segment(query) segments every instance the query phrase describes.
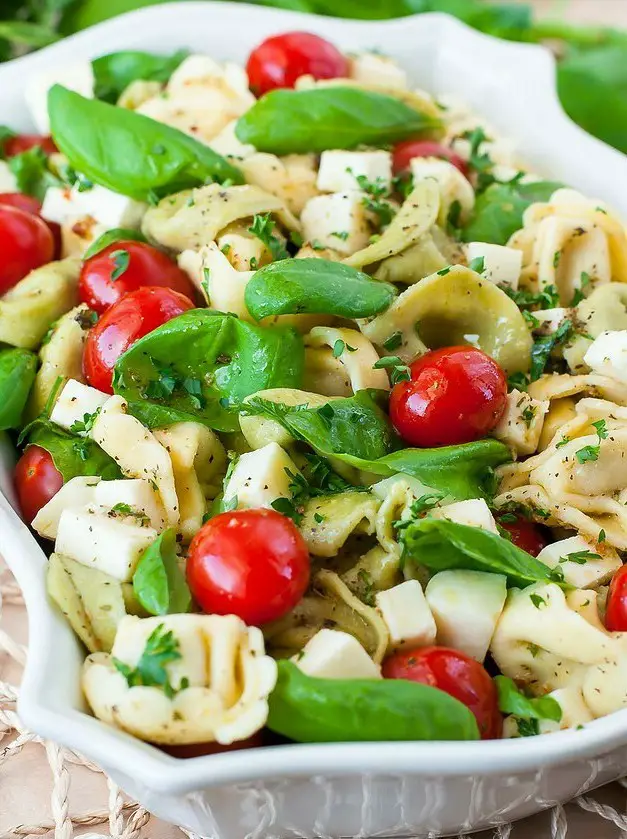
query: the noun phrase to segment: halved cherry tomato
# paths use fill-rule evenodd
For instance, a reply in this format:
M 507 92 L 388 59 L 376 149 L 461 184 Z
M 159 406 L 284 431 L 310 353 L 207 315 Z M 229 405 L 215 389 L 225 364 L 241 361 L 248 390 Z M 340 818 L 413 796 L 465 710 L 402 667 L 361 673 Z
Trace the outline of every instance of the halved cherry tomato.
M 39 146 L 45 154 L 49 155 L 57 152 L 58 150 L 54 142 L 50 136 L 30 135 L 23 134 L 11 137 L 4 142 L 3 151 L 5 157 L 10 158 L 29 150 L 35 147 Z
M 498 524 L 510 534 L 513 544 L 535 557 L 549 544 L 550 540 L 539 526 L 521 516 L 517 516 L 515 521 L 508 521 L 507 518 L 503 519 L 497 516 Z
M 605 625 L 608 630 L 614 632 L 623 632 L 627 631 L 627 564 L 617 571 L 612 580 L 610 586 L 606 606 Z
M 467 706 L 476 717 L 482 739 L 496 739 L 501 736 L 502 718 L 498 708 L 498 699 L 496 687 L 485 668 L 478 662 L 458 650 L 444 647 L 433 646 L 397 652 L 385 659 L 382 666 L 382 674 L 385 678 L 404 679 L 432 686 L 449 694 Z
M 170 745 L 156 744 L 158 748 L 165 752 L 171 756 L 180 759 L 186 759 L 208 755 L 234 751 L 244 749 L 263 747 L 263 741 L 262 732 L 258 732 L 245 740 L 236 741 L 227 745 L 222 745 L 215 742 L 181 745 Z
M 32 215 L 40 217 L 42 203 L 32 196 L 21 193 L 0 193 L 0 206 L 7 206 L 16 208 Z M 58 223 L 49 221 L 44 219 L 45 223 L 50 229 L 53 235 L 55 246 L 55 250 L 53 258 L 59 258 L 61 251 L 61 228 Z
M 236 614 L 249 625 L 260 625 L 281 618 L 297 605 L 307 588 L 310 572 L 310 561 L 306 545 L 299 531 L 290 519 L 271 509 L 251 509 L 224 513 L 209 520 L 198 532 L 191 543 L 187 563 L 187 579 L 192 593 L 202 610 L 211 614 Z
M 168 288 L 144 287 L 128 294 L 108 309 L 89 333 L 86 340 L 83 361 L 84 372 L 89 384 L 104 393 L 113 393 L 112 385 L 113 369 L 118 358 L 137 340 L 173 318 L 193 308 L 191 301 L 186 297 Z
M 491 358 L 481 350 L 466 346 L 440 348 L 427 353 L 410 366 L 411 380 L 398 383 L 392 389 L 389 409 L 392 422 L 402 438 L 414 446 L 425 447 L 450 445 L 470 442 L 485 436 L 496 426 L 505 408 L 507 397 L 507 381 L 502 368 Z
M 51 261 L 54 255 L 54 241 L 52 233 L 43 220 L 29 213 L 4 204 L 0 209 L 0 294 L 4 294 L 32 270 Z
M 14 475 L 16 491 L 24 519 L 27 523 L 31 523 L 39 511 L 63 486 L 63 477 L 56 467 L 49 452 L 37 445 L 30 445 L 17 462 Z
M 293 88 L 297 79 L 304 75 L 311 75 L 316 79 L 328 79 L 348 76 L 349 68 L 348 60 L 333 44 L 314 34 L 303 32 L 291 32 L 268 38 L 252 51 L 248 59 L 247 70 L 251 89 L 258 97 L 276 88 Z
M 451 149 L 433 141 L 417 140 L 410 139 L 399 143 L 393 148 L 393 169 L 396 175 L 410 170 L 411 159 L 419 157 L 435 157 L 447 160 L 457 168 L 467 178 L 469 171 L 467 162 Z

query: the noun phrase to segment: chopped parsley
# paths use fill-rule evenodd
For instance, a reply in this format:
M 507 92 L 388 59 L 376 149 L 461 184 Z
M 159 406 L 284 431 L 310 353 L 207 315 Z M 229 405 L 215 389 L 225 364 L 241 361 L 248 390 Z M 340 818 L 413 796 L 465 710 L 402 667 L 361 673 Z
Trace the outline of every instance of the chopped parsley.
M 300 248 L 304 245 L 304 238 L 299 232 L 295 231 L 290 231 L 290 241 L 295 247 Z
M 266 213 L 265 215 L 254 215 L 252 226 L 248 228 L 248 232 L 250 232 L 264 243 L 271 252 L 273 260 L 281 260 L 286 259 L 290 256 L 281 239 L 273 233 L 275 227 L 275 223 L 270 213 Z M 251 268 L 253 267 L 251 259 Z
M 561 439 L 556 445 L 556 449 L 558 449 L 564 446 L 570 442 L 570 438 L 566 435 L 563 435 Z
M 531 601 L 535 608 L 539 609 L 546 606 L 546 602 L 544 598 L 532 592 L 529 596 Z
M 365 175 L 356 175 L 356 180 L 360 188 L 366 195 L 363 197 L 362 202 L 366 209 L 376 215 L 380 226 L 385 226 L 389 225 L 395 214 L 395 208 L 389 201 L 383 200 L 389 196 L 389 191 L 385 182 L 381 178 L 377 178 L 376 181 L 369 181 Z
M 444 276 L 451 272 L 451 268 L 452 267 L 448 266 L 444 268 L 437 271 L 437 275 Z
M 207 301 L 210 302 L 210 297 L 209 286 L 211 274 L 210 269 L 206 267 L 203 267 L 202 272 L 203 276 L 201 281 L 201 285 Z
M 383 346 L 387 351 L 392 351 L 398 348 L 402 343 L 402 333 L 398 330 L 383 342 Z
M 112 661 L 115 667 L 126 679 L 129 687 L 138 686 L 160 686 L 170 699 L 179 691 L 188 686 L 187 680 L 183 680 L 176 690 L 169 681 L 166 665 L 182 658 L 179 643 L 171 630 L 166 630 L 164 624 L 159 624 L 148 638 L 142 654 L 134 669 L 113 656 Z
M 114 267 L 110 275 L 110 278 L 113 282 L 117 280 L 128 270 L 130 262 L 130 255 L 128 251 L 124 249 L 119 249 L 112 252 L 110 256 L 113 261 Z
M 387 369 L 389 373 L 391 383 L 394 385 L 403 381 L 409 381 L 411 378 L 409 366 L 405 365 L 398 356 L 384 356 L 377 361 L 373 366 L 374 369 Z
M 291 519 L 297 526 L 301 524 L 303 517 L 302 510 L 298 509 L 293 500 L 283 497 L 275 499 L 271 504 L 272 508 L 281 514 Z
M 483 191 L 496 180 L 492 174 L 494 163 L 487 152 L 480 151 L 482 145 L 490 140 L 481 126 L 465 132 L 460 136 L 470 142 L 470 154 L 468 162 L 471 169 L 473 169 L 477 176 L 477 191 Z
M 580 274 L 580 287 L 575 290 L 571 304 L 573 307 L 578 305 L 586 296 L 584 292 L 591 285 L 591 276 L 585 271 Z
M 417 519 L 423 518 L 426 514 L 440 503 L 445 496 L 438 493 L 434 493 L 421 496 L 412 502 L 409 509 L 410 517 L 395 521 L 393 526 L 398 530 L 402 530 L 408 527 L 411 523 Z
M 523 719 L 516 716 L 516 722 L 519 733 L 521 737 L 525 737 L 539 735 L 540 732 L 539 727 L 539 719 Z
M 99 414 L 101 409 L 99 407 L 94 413 L 85 413 L 82 420 L 77 420 L 73 422 L 69 429 L 70 432 L 75 434 L 82 433 L 89 433 L 93 427 L 95 421 Z
M 540 336 L 535 340 L 531 350 L 531 368 L 530 375 L 531 381 L 535 381 L 541 377 L 544 372 L 551 353 L 555 348 L 565 343 L 572 337 L 573 331 L 573 325 L 571 319 L 565 319 L 552 334 Z
M 602 419 L 592 423 L 597 432 L 598 442 L 596 445 L 588 445 L 576 451 L 575 454 L 577 461 L 581 464 L 598 460 L 600 453 L 600 447 L 602 440 L 607 439 L 608 433 L 605 420 Z
M 521 416 L 528 429 L 531 425 L 535 417 L 537 411 L 536 407 L 529 405 L 522 411 Z
M 509 391 L 510 390 L 518 389 L 516 390 L 524 391 L 527 387 L 529 383 L 529 377 L 525 374 L 521 372 L 517 372 L 510 375 L 507 382 Z
M 356 352 L 356 348 L 349 345 L 344 341 L 339 339 L 335 341 L 332 350 L 332 354 L 334 358 L 339 358 L 345 351 L 352 352 Z
M 598 543 L 600 544 L 606 541 L 606 533 L 604 529 L 600 529 L 597 539 Z
M 461 214 L 462 208 L 461 204 L 458 200 L 454 200 L 450 205 L 447 217 L 446 225 L 448 233 L 455 238 L 459 238 L 461 231 L 460 229 L 461 225 Z
M 357 576 L 358 579 L 361 584 L 360 598 L 366 605 L 373 606 L 375 605 L 375 586 L 371 575 L 367 570 L 362 568 L 358 571 Z
M 341 240 L 341 241 L 345 241 L 347 240 L 349 236 L 349 232 L 347 231 L 336 231 L 331 233 L 331 236 L 333 236 Z
M 523 289 L 514 291 L 511 287 L 504 285 L 499 286 L 521 309 L 534 307 L 545 308 L 556 308 L 559 304 L 559 294 L 555 286 L 551 284 L 545 287 L 540 291 L 536 293 Z
M 480 274 L 485 271 L 485 261 L 484 257 L 475 257 L 470 261 L 469 265 L 469 269 L 475 272 Z
M 564 556 L 559 559 L 559 563 L 570 562 L 581 565 L 585 565 L 588 559 L 598 560 L 602 558 L 599 554 L 586 550 L 571 553 Z

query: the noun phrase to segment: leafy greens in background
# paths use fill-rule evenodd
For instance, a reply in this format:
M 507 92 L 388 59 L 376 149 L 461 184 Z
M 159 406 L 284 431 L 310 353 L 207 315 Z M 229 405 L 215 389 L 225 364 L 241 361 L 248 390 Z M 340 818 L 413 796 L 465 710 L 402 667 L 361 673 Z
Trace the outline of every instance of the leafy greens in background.
M 586 130 L 627 154 L 627 33 L 606 27 L 579 27 L 557 20 L 534 20 L 531 7 L 524 3 L 489 3 L 484 0 L 328 0 L 256 0 L 260 5 L 338 17 L 378 20 L 428 12 L 446 12 L 487 34 L 512 40 L 535 43 L 549 42 L 559 57 L 557 82 L 560 98 L 567 113 Z M 11 0 L 3 0 L 0 7 L 0 61 L 9 59 L 122 13 L 162 3 L 168 0 Z M 142 77 L 161 80 L 183 56 L 179 52 L 165 61 L 154 61 L 139 53 L 126 53 L 109 66 L 97 63 L 96 74 L 99 92 L 111 102 L 125 81 L 141 67 Z

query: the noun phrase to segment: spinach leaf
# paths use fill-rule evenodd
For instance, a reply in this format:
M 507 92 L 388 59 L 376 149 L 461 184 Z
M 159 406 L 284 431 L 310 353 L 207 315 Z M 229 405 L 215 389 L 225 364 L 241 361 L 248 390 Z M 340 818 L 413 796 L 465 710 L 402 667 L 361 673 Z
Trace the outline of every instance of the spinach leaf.
M 264 96 L 238 120 L 235 134 L 241 142 L 253 144 L 258 150 L 282 155 L 292 153 L 321 152 L 327 149 L 350 149 L 360 145 L 378 146 L 399 141 L 405 138 L 430 134 L 440 127 L 439 121 L 416 111 L 394 97 L 355 87 L 330 86 L 299 91 L 282 89 L 273 91 Z
M 526 586 L 536 582 L 553 580 L 550 568 L 505 538 L 480 528 L 468 526 L 442 519 L 424 518 L 410 523 L 402 530 L 403 553 L 406 560 L 414 561 L 434 571 L 453 569 L 475 570 L 506 575 L 510 586 Z
M 71 165 L 94 182 L 120 193 L 142 201 L 200 185 L 209 181 L 229 179 L 235 183 L 242 183 L 243 179 L 241 172 L 205 145 L 177 130 L 140 114 L 97 100 L 87 99 L 59 85 L 54 85 L 49 93 L 48 101 L 52 135 L 58 147 L 68 158 Z
M 182 49 L 172 54 L 163 56 L 141 51 L 120 51 L 102 56 L 94 60 L 92 64 L 95 80 L 95 94 L 97 98 L 110 102 L 115 103 L 126 87 L 134 81 L 139 80 L 148 81 L 167 82 L 171 75 L 188 55 L 190 51 Z
M 133 589 L 138 601 L 150 615 L 163 615 L 189 612 L 191 604 L 191 595 L 184 575 L 179 566 L 176 550 L 176 531 L 170 528 L 159 535 L 157 539 L 143 551 L 133 576 Z
M 573 322 L 569 319 L 565 319 L 554 332 L 536 338 L 531 349 L 531 357 L 530 380 L 532 382 L 538 380 L 543 374 L 550 357 L 551 352 L 557 347 L 563 344 L 572 337 L 574 330 Z
M 396 295 L 396 289 L 390 284 L 372 279 L 369 275 L 341 263 L 315 258 L 305 259 L 288 259 L 269 264 L 257 271 L 246 286 L 245 301 L 250 314 L 258 320 L 270 315 L 307 313 L 335 315 L 354 319 L 374 316 L 389 307 Z
M 130 411 L 149 427 L 164 425 L 184 419 L 200 422 L 220 431 L 233 431 L 239 429 L 237 409 L 245 397 L 261 389 L 280 387 L 300 387 L 304 364 L 304 349 L 302 339 L 293 328 L 264 328 L 241 321 L 234 315 L 199 308 L 180 315 L 133 344 L 115 365 L 114 390 L 130 402 Z
M 119 228 L 115 228 L 105 232 L 92 243 L 82 256 L 83 261 L 91 258 L 112 244 L 122 241 L 134 241 L 146 243 L 148 239 L 138 230 Z
M 0 430 L 17 429 L 20 425 L 23 412 L 32 386 L 35 379 L 38 362 L 35 354 L 26 349 L 12 348 L 0 350 Z
M 27 445 L 37 445 L 49 452 L 57 469 L 62 475 L 64 482 L 69 481 L 72 477 L 97 475 L 106 480 L 121 478 L 122 474 L 116 462 L 93 441 L 70 433 L 46 419 L 40 418 L 32 423 L 26 431 Z
M 16 178 L 19 191 L 35 197 L 39 200 L 43 200 L 46 190 L 52 186 L 61 186 L 63 182 L 51 172 L 48 165 L 48 158 L 41 147 L 37 146 L 10 158 L 8 166 Z
M 460 701 L 434 687 L 399 679 L 323 679 L 306 676 L 292 661 L 278 661 L 278 681 L 269 698 L 269 713 L 267 725 L 270 729 L 298 742 L 403 741 L 434 740 L 478 740 L 479 734 L 475 716 Z
M 505 714 L 512 714 L 521 719 L 549 720 L 560 723 L 562 716 L 562 710 L 558 702 L 550 696 L 536 698 L 528 697 L 519 690 L 511 678 L 500 675 L 494 678 L 498 693 L 499 710 Z
M 462 232 L 462 239 L 467 242 L 476 241 L 505 245 L 513 234 L 522 227 L 524 211 L 533 203 L 549 200 L 554 191 L 562 187 L 562 183 L 547 181 L 534 183 L 494 183 L 478 196 L 470 222 Z

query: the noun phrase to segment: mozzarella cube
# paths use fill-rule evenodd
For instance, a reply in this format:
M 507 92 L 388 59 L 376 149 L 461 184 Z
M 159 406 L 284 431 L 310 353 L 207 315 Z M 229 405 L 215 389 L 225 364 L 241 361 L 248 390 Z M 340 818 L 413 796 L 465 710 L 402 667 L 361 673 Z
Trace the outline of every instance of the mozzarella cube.
M 457 502 L 443 506 L 431 513 L 432 517 L 442 519 L 446 519 L 461 524 L 480 528 L 495 533 L 499 533 L 493 516 L 485 500 L 481 499 L 471 499 L 466 501 Z
M 602 332 L 591 344 L 584 356 L 585 363 L 595 372 L 627 383 L 627 330 Z
M 518 289 L 519 280 L 522 268 L 523 251 L 513 248 L 480 242 L 471 242 L 466 245 L 465 250 L 468 263 L 475 259 L 482 258 L 484 263 L 484 269 L 480 273 L 492 282 L 498 285 L 504 285 L 514 290 Z
M 313 197 L 307 202 L 301 216 L 305 241 L 316 241 L 324 247 L 332 249 L 347 257 L 367 246 L 372 233 L 367 218 L 367 212 L 363 200 L 366 194 L 358 191 L 348 191 Z
M 56 552 L 69 557 L 86 566 L 95 568 L 123 582 L 130 582 L 142 553 L 157 537 L 157 531 L 153 528 L 139 525 L 133 517 L 119 519 L 108 510 L 93 506 L 80 509 L 65 509 L 60 516 L 55 547 Z
M 532 313 L 534 318 L 538 321 L 538 325 L 534 327 L 534 331 L 543 334 L 550 334 L 556 332 L 559 327 L 564 320 L 571 317 L 572 313 L 571 309 L 563 307 L 550 308 L 552 309 L 537 310 Z
M 447 570 L 436 574 L 427 584 L 425 596 L 436 623 L 438 644 L 460 650 L 480 662 L 484 660 L 507 597 L 506 579 L 504 575 L 476 571 L 458 570 Z
M 89 216 L 108 230 L 116 228 L 138 229 L 148 205 L 101 186 L 95 185 L 80 192 L 76 185 L 70 188 L 50 187 L 45 193 L 41 214 L 44 219 L 61 224 L 66 224 Z
M 97 390 L 74 379 L 69 379 L 58 396 L 50 416 L 52 422 L 68 430 L 76 423 L 84 423 L 86 415 L 91 416 L 100 410 L 110 396 Z M 84 429 L 76 432 L 82 436 L 87 436 Z
M 380 87 L 389 90 L 408 90 L 408 80 L 406 72 L 391 58 L 372 52 L 362 52 L 349 58 L 349 77 L 360 84 L 366 86 Z
M 0 160 L 0 193 L 10 193 L 18 191 L 17 179 L 5 161 Z
M 94 503 L 95 499 L 95 491 L 101 479 L 96 476 L 85 477 L 78 476 L 71 479 L 39 510 L 32 523 L 32 527 L 40 536 L 52 540 L 56 539 L 59 525 L 59 521 L 64 510 L 84 507 Z
M 533 398 L 529 394 L 514 389 L 508 394 L 505 410 L 499 422 L 492 432 L 493 436 L 507 445 L 520 455 L 529 455 L 537 450 L 544 425 L 544 419 L 550 407 L 550 401 L 539 401 Z
M 390 635 L 390 643 L 393 648 L 398 647 L 426 646 L 435 642 L 437 629 L 434 618 L 428 605 L 420 583 L 414 579 L 407 581 L 381 592 L 376 595 L 376 606 L 388 628 Z
M 243 143 L 236 137 L 235 130 L 238 120 L 232 120 L 210 141 L 209 145 L 211 149 L 222 156 L 243 159 L 255 154 L 256 150 L 253 145 Z
M 301 652 L 292 659 L 301 671 L 312 677 L 332 679 L 358 679 L 381 678 L 380 670 L 357 639 L 348 633 L 324 628 L 320 630 L 310 639 Z
M 95 504 L 109 510 L 119 508 L 119 512 L 134 516 L 143 524 L 148 524 L 160 533 L 166 526 L 165 513 L 158 494 L 153 487 L 150 481 L 140 478 L 133 479 L 107 480 L 101 481 L 95 489 L 94 498 Z
M 25 99 L 38 132 L 43 135 L 50 135 L 50 124 L 48 112 L 48 95 L 50 88 L 57 84 L 77 93 L 86 98 L 94 98 L 94 76 L 91 61 L 81 61 L 75 63 L 54 68 L 35 76 L 26 86 Z
M 552 543 L 541 550 L 537 558 L 551 569 L 559 567 L 563 571 L 565 582 L 578 589 L 595 588 L 609 581 L 617 570 L 622 566 L 622 562 L 613 549 L 605 548 L 605 555 L 599 555 L 597 546 L 585 540 L 580 536 L 575 536 Z M 586 552 L 596 556 L 585 556 Z
M 238 460 L 224 488 L 224 500 L 228 501 L 237 498 L 238 509 L 268 507 L 279 498 L 292 498 L 290 486 L 294 481 L 288 472 L 294 475 L 301 474 L 293 461 L 285 451 L 274 441 L 259 449 L 241 455 Z
M 353 151 L 332 150 L 321 153 L 317 182 L 317 188 L 324 192 L 339 192 L 362 189 L 358 179 L 364 177 L 368 182 L 385 188 L 388 193 L 391 189 L 392 171 L 392 158 L 391 153 L 383 150 L 363 152 Z

